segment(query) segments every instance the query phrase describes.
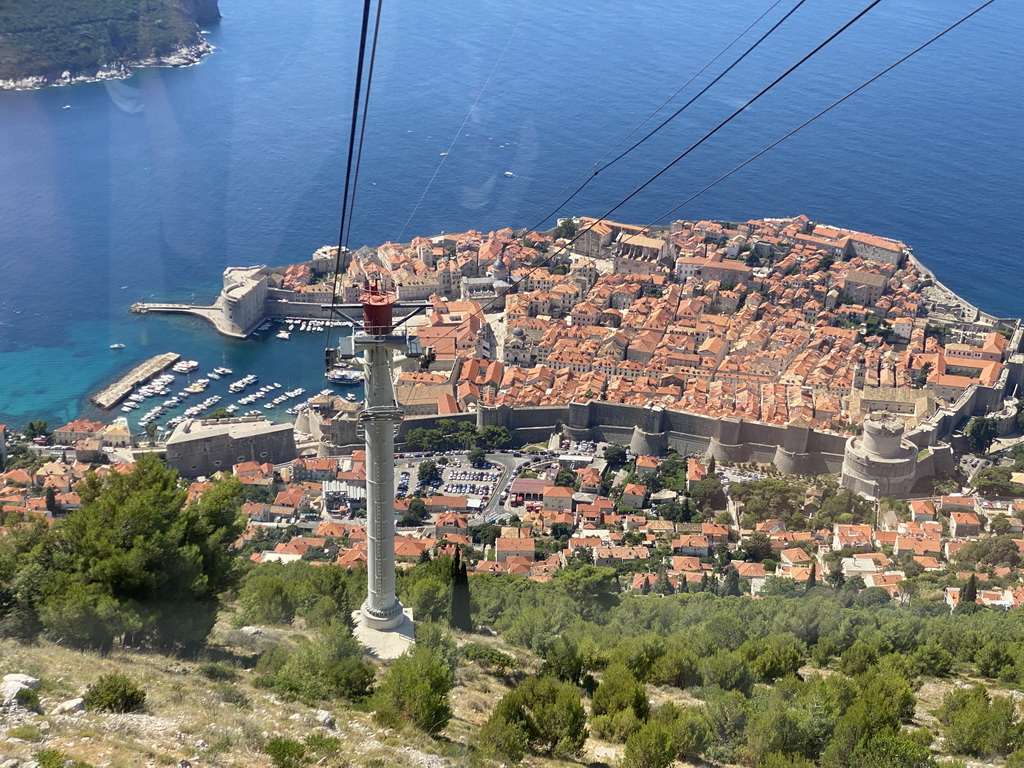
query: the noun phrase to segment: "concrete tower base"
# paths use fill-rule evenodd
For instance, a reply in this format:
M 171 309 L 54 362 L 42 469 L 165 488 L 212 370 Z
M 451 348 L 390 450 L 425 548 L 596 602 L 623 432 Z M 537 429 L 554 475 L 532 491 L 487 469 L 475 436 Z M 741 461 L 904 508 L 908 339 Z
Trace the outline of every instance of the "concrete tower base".
M 391 629 L 383 630 L 364 625 L 362 611 L 354 611 L 351 616 L 354 623 L 353 635 L 367 650 L 374 657 L 381 660 L 392 660 L 397 658 L 414 645 L 414 632 L 413 613 L 411 609 L 405 608 L 402 613 L 400 622 Z
M 404 621 L 403 607 L 399 601 L 395 600 L 390 609 L 385 612 L 374 610 L 370 604 L 369 596 L 361 607 L 359 614 L 361 624 L 373 629 L 381 631 L 391 631 Z

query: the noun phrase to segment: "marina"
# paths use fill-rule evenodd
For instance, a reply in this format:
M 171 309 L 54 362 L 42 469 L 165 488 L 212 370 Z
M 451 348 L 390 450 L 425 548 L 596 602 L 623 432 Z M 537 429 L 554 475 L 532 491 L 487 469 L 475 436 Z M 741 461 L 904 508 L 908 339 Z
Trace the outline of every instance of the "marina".
M 127 374 L 91 398 L 94 403 L 101 408 L 108 410 L 112 408 L 131 393 L 136 386 L 145 382 L 174 364 L 181 358 L 180 354 L 169 352 L 151 358 L 136 366 Z
M 278 381 L 260 385 L 260 377 L 252 372 L 232 381 L 233 369 L 223 366 L 207 369 L 197 360 L 186 359 L 174 353 L 146 362 L 118 383 L 120 410 L 138 427 L 157 434 L 167 434 L 186 419 L 199 418 L 219 407 L 232 416 L 261 416 L 276 421 L 299 415 L 308 408 L 315 397 L 342 394 L 335 389 L 327 388 L 307 398 L 307 389 L 301 386 L 287 386 Z M 362 372 L 338 369 L 344 376 L 344 381 L 331 379 L 331 383 L 351 387 L 362 383 Z M 343 395 L 347 402 L 357 402 L 357 395 L 350 391 Z M 193 378 L 192 374 L 202 369 L 209 371 L 200 377 Z M 157 365 L 163 373 L 155 376 Z M 202 399 L 192 397 L 201 394 Z

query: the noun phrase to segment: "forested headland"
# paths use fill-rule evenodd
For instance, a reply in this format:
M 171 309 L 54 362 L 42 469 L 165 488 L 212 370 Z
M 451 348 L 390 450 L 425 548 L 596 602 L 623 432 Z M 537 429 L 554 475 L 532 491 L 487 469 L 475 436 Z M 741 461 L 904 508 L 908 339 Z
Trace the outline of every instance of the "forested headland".
M 99 73 L 115 74 L 126 73 L 128 67 L 145 62 L 189 63 L 186 59 L 196 60 L 206 47 L 198 26 L 211 23 L 220 17 L 216 0 L 85 0 L 69 3 L 58 0 L 14 0 L 0 5 L 0 84 L 28 87 L 71 81 L 80 78 L 96 78 Z M 193 51 L 184 58 L 176 59 L 183 51 Z

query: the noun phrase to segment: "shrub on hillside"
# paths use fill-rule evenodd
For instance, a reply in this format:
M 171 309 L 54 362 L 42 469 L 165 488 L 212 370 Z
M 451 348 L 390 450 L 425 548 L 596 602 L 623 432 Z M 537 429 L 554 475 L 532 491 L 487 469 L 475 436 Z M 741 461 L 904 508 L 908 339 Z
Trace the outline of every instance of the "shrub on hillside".
M 205 663 L 200 665 L 198 670 L 200 674 L 209 680 L 217 682 L 233 681 L 238 679 L 238 673 L 230 667 L 222 664 L 214 663 Z
M 702 754 L 711 740 L 711 735 L 705 711 L 702 707 L 689 707 L 681 708 L 670 702 L 662 706 L 652 718 L 666 727 L 671 735 L 677 759 L 684 760 L 695 760 Z
M 20 526 L 0 543 L 0 635 L 31 641 L 42 630 L 59 643 L 76 647 L 109 650 L 115 645 L 196 651 L 205 642 L 220 609 L 220 596 L 234 587 L 241 565 L 233 546 L 245 525 L 241 516 L 242 486 L 233 478 L 214 484 L 200 499 L 187 503 L 187 493 L 175 471 L 166 468 L 156 456 L 143 455 L 129 473 L 112 473 L 104 478 L 90 472 L 75 488 L 83 505 L 51 525 Z
M 649 703 L 644 685 L 638 681 L 623 663 L 614 663 L 605 670 L 601 683 L 594 692 L 591 708 L 592 726 L 594 735 L 607 740 L 623 743 L 642 726 L 649 713 Z
M 594 694 L 591 710 L 592 715 L 614 714 L 620 711 L 632 710 L 638 719 L 645 720 L 649 712 L 649 707 L 646 691 L 642 683 L 638 682 L 629 670 L 623 664 L 612 664 L 605 672 L 601 682 Z
M 337 754 L 341 745 L 341 741 L 339 738 L 327 736 L 323 734 L 316 733 L 312 733 L 307 735 L 304 742 L 307 750 L 315 755 L 322 757 L 329 757 Z
M 491 668 L 498 676 L 504 676 L 511 670 L 517 668 L 516 659 L 484 643 L 472 642 L 464 645 L 461 649 L 463 655 L 467 660 L 479 663 L 483 666 Z
M 17 691 L 15 698 L 17 704 L 24 709 L 33 712 L 39 712 L 40 708 L 40 698 L 37 692 L 30 688 L 24 688 Z
M 118 713 L 134 712 L 142 708 L 146 699 L 146 693 L 136 682 L 124 675 L 115 673 L 108 675 L 101 676 L 96 683 L 89 687 L 84 697 L 86 707 L 91 710 L 107 711 Z
M 950 752 L 977 757 L 990 757 L 1009 754 L 1022 744 L 1022 725 L 1013 699 L 1007 696 L 990 696 L 983 686 L 977 685 L 971 688 L 959 688 L 951 690 L 944 696 L 942 705 L 936 713 L 939 720 L 944 726 L 945 745 Z
M 306 749 L 301 743 L 287 738 L 276 737 L 269 740 L 264 748 L 264 752 L 271 757 L 275 768 L 300 768 L 304 763 Z
M 412 652 L 408 652 L 395 661 L 375 696 L 375 720 L 386 727 L 396 727 L 402 724 L 410 724 L 430 734 L 438 733 L 446 726 L 452 715 L 449 696 L 452 681 L 451 670 L 433 649 L 417 645 Z
M 572 759 L 580 755 L 587 736 L 586 716 L 577 688 L 574 684 L 560 682 L 551 676 L 527 678 L 514 690 L 505 695 L 479 733 L 478 740 L 483 752 L 500 754 L 518 762 L 527 752 L 563 759 Z
M 646 724 L 627 739 L 624 755 L 619 765 L 623 768 L 667 768 L 674 759 L 676 754 L 671 735 L 666 727 L 660 723 L 652 721 Z
M 91 768 L 90 765 L 82 761 L 68 758 L 65 754 L 57 750 L 48 749 L 40 750 L 35 756 L 35 760 L 40 768 Z
M 13 726 L 7 730 L 6 737 L 9 739 L 18 739 L 25 742 L 40 742 L 44 737 L 43 733 L 36 726 L 30 725 Z
M 311 706 L 317 702 L 336 698 L 359 699 L 367 695 L 373 683 L 374 668 L 362 659 L 362 648 L 346 625 L 335 622 L 319 631 L 315 643 L 302 638 L 298 647 L 291 651 L 279 647 L 270 649 L 261 656 L 256 668 L 257 675 L 254 685 L 272 689 L 287 699 L 298 699 Z

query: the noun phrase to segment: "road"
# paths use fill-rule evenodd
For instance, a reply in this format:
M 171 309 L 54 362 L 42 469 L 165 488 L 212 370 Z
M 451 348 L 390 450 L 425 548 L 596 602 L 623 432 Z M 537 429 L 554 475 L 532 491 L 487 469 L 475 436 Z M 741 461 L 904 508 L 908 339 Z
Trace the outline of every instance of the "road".
M 502 473 L 487 504 L 482 511 L 482 517 L 488 523 L 505 513 L 504 506 L 501 502 L 501 495 L 511 484 L 515 477 L 515 469 L 526 462 L 526 458 L 517 458 L 510 454 L 500 453 L 489 453 L 486 458 L 494 464 L 502 467 Z

